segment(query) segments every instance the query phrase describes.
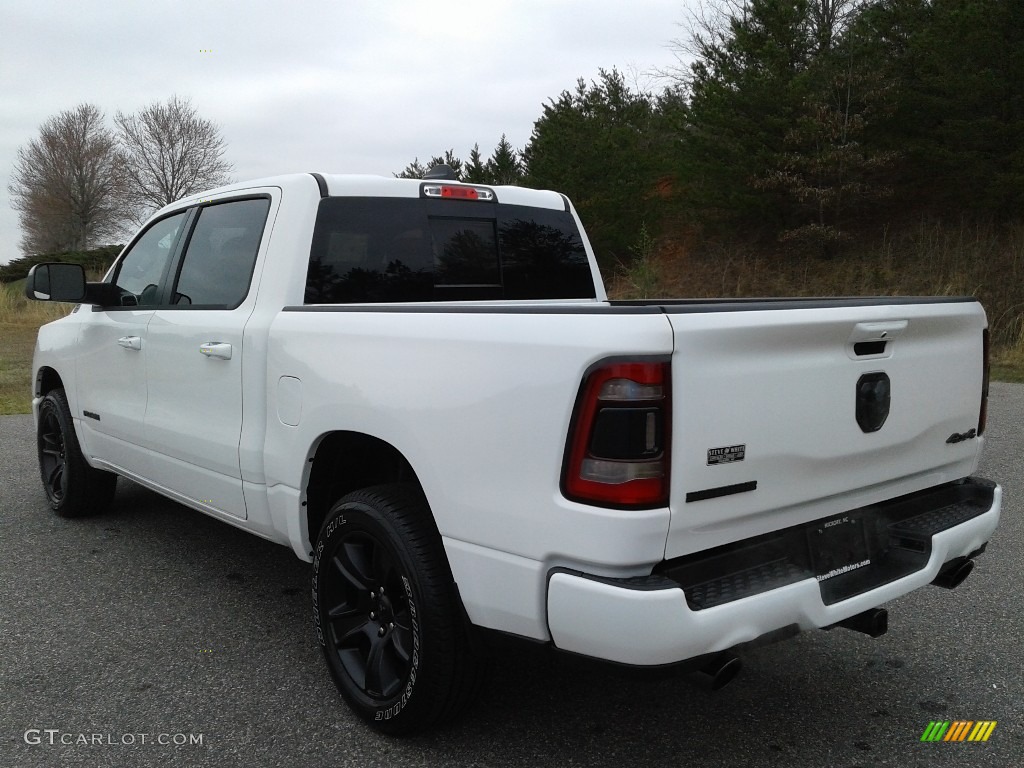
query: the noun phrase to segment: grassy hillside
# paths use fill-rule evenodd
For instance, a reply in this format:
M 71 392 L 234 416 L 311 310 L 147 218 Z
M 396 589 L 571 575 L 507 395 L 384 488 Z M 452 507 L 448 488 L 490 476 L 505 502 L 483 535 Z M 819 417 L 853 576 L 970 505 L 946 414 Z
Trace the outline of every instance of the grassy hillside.
M 924 222 L 896 236 L 887 234 L 833 259 L 749 247 L 702 242 L 695 238 L 663 239 L 657 243 L 642 235 L 638 242 L 638 258 L 610 280 L 609 292 L 617 298 L 691 297 L 696 298 L 778 296 L 808 297 L 812 296 L 967 295 L 979 297 L 987 313 L 993 345 L 993 377 L 1007 381 L 1024 381 L 1024 224 L 1003 227 L 977 226 L 954 227 Z
M 70 310 L 72 305 L 30 301 L 23 296 L 23 280 L 6 285 L 0 284 L 0 415 L 30 412 L 31 396 L 31 364 L 37 331 L 41 325 L 64 315 Z

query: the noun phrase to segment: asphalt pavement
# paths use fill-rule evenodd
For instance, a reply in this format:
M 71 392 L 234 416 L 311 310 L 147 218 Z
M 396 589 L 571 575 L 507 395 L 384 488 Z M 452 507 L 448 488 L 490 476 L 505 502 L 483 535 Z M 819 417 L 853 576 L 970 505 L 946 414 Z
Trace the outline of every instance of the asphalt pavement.
M 523 649 L 503 650 L 480 701 L 465 718 L 442 732 L 402 740 L 379 736 L 350 715 L 330 681 L 313 634 L 308 593 L 309 567 L 287 550 L 189 510 L 122 479 L 113 508 L 99 517 L 68 522 L 49 513 L 38 476 L 31 416 L 0 417 L 0 766 L 317 766 L 615 766 L 766 766 L 851 768 L 855 766 L 1024 766 L 1024 502 L 1024 385 L 993 384 L 988 445 L 979 473 L 1004 485 L 1003 522 L 971 577 L 954 592 L 929 586 L 889 604 L 889 633 L 878 640 L 844 630 L 812 633 L 743 654 L 744 669 L 733 683 L 717 693 L 704 692 L 679 675 L 653 677 Z M 985 743 L 923 743 L 919 739 L 931 720 L 997 721 Z

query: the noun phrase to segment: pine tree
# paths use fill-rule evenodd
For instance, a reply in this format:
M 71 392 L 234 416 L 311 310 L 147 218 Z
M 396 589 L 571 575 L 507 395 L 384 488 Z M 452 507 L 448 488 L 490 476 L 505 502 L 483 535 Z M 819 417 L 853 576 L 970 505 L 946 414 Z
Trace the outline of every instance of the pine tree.
M 474 183 L 492 183 L 488 174 L 479 149 L 479 144 L 475 144 L 469 154 L 469 160 L 465 165 L 463 179 L 464 181 Z
M 520 155 L 511 145 L 504 133 L 500 139 L 485 167 L 485 174 L 489 183 L 497 185 L 511 185 L 519 183 L 524 175 Z

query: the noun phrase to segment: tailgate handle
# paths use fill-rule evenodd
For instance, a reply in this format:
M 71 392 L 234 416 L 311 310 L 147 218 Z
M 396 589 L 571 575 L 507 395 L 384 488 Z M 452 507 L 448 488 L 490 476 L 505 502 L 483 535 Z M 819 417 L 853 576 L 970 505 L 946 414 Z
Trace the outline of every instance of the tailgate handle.
M 856 324 L 849 339 L 850 343 L 855 343 L 869 341 L 890 341 L 900 335 L 908 326 L 908 320 L 901 320 L 897 321 L 877 322 L 864 322 Z
M 891 353 L 887 345 L 906 330 L 909 324 L 907 320 L 880 322 L 864 322 L 856 324 L 849 338 L 849 353 L 852 358 L 881 357 Z

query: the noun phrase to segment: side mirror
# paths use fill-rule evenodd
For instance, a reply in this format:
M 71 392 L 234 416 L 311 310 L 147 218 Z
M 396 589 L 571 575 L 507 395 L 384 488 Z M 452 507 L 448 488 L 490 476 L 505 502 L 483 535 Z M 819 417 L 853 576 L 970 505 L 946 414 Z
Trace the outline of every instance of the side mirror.
M 31 300 L 67 302 L 77 303 L 82 301 L 86 292 L 86 283 L 84 270 L 81 265 L 66 263 L 45 263 L 33 266 L 27 277 L 25 285 L 25 296 Z

